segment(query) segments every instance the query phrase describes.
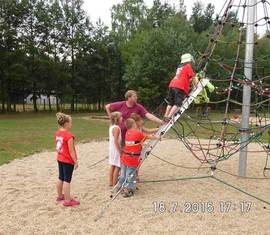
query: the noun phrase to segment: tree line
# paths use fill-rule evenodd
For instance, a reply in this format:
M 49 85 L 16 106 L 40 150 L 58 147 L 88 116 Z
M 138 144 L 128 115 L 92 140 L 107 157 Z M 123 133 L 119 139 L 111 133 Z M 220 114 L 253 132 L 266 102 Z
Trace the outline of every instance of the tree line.
M 151 107 L 158 105 L 167 92 L 167 84 L 172 77 L 180 60 L 181 54 L 188 52 L 199 58 L 199 51 L 203 52 L 208 43 L 209 33 L 218 23 L 215 19 L 215 9 L 211 3 L 204 5 L 199 1 L 194 4 L 191 17 L 187 16 L 184 0 L 179 0 L 178 5 L 172 5 L 155 0 L 150 8 L 141 0 L 125 0 L 120 4 L 114 5 L 111 10 L 111 28 L 104 25 L 101 18 L 96 22 L 92 22 L 83 9 L 83 0 L 0 0 L 0 107 L 2 112 L 9 112 L 16 111 L 19 104 L 25 111 L 25 99 L 30 96 L 33 103 L 33 110 L 38 112 L 39 108 L 37 101 L 41 95 L 56 98 L 55 110 L 62 110 L 62 103 L 68 103 L 71 112 L 76 111 L 77 104 L 84 104 L 97 110 L 102 110 L 105 102 L 121 99 L 126 89 L 135 89 L 139 92 L 142 102 Z M 217 57 L 222 58 L 230 64 L 234 62 L 235 47 L 223 44 L 215 52 Z M 257 51 L 262 59 L 267 56 L 267 49 L 269 42 L 266 36 L 261 38 Z M 237 40 L 237 29 L 226 26 L 224 32 L 223 39 L 228 41 Z M 218 66 L 212 65 L 209 72 L 218 76 L 226 76 L 226 72 L 220 70 Z M 264 69 L 257 72 L 260 74 L 270 72 Z M 53 109 L 49 99 L 49 110 Z M 270 67 L 267 61 L 264 67 Z

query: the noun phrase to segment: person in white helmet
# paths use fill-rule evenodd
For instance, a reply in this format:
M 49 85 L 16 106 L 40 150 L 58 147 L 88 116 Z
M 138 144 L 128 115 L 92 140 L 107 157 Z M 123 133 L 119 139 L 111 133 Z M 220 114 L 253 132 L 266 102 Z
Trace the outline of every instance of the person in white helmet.
M 194 76 L 195 78 L 195 73 L 193 72 L 192 65 L 192 61 L 194 64 L 194 60 L 192 55 L 190 54 L 183 54 L 181 57 L 181 66 L 178 68 L 175 76 L 171 81 L 169 85 L 169 93 L 167 98 L 168 104 L 164 117 L 165 121 L 169 121 L 172 116 L 176 112 L 177 108 L 181 106 L 184 99 L 188 94 L 189 90 L 190 82 L 192 79 L 194 84 L 195 86 L 195 80 L 193 80 Z

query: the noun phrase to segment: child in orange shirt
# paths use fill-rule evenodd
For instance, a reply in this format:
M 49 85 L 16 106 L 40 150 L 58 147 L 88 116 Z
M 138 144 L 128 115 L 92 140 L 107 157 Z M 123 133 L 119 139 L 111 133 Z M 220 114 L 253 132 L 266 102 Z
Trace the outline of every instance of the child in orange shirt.
M 140 158 L 142 147 L 143 142 L 147 139 L 155 139 L 159 140 L 161 136 L 151 135 L 145 135 L 142 131 L 138 130 L 136 123 L 133 118 L 128 118 L 125 123 L 127 130 L 125 137 L 125 144 L 121 158 L 121 174 L 117 186 L 118 188 L 123 187 L 124 197 L 129 197 L 133 195 L 136 187 L 136 173 L 137 169 L 140 164 Z
M 131 118 L 135 120 L 138 130 L 142 131 L 145 134 L 152 134 L 156 133 L 159 129 L 160 128 L 147 128 L 143 126 L 144 122 L 143 118 L 138 114 L 136 113 L 132 113 L 130 117 Z M 138 182 L 140 181 L 139 176 L 139 168 L 136 173 L 136 181 Z

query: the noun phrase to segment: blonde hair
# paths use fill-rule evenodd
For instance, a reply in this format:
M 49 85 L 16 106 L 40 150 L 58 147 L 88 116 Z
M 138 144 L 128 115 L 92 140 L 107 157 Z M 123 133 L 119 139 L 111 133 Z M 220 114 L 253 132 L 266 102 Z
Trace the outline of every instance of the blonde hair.
M 57 113 L 56 114 L 57 121 L 60 126 L 63 126 L 65 123 L 70 122 L 71 118 L 71 116 L 69 115 L 64 114 L 64 113 L 59 112 Z
M 114 112 L 112 113 L 111 114 L 111 118 L 110 118 L 112 126 L 113 125 L 118 125 L 120 121 L 121 115 L 121 113 L 119 112 Z
M 133 90 L 128 90 L 125 94 L 125 98 L 126 100 L 133 95 L 137 95 L 137 92 Z
M 129 118 L 125 121 L 125 125 L 128 131 L 130 129 L 135 125 L 136 125 L 136 123 L 134 119 L 130 118 Z
M 139 114 L 135 113 L 132 113 L 130 116 L 130 118 L 134 119 L 136 123 L 137 122 L 138 122 L 142 120 L 142 118 Z

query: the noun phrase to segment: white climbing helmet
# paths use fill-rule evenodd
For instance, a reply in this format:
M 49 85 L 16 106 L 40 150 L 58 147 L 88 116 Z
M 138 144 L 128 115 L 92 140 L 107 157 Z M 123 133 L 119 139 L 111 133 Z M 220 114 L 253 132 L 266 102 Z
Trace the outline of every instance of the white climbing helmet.
M 183 54 L 181 57 L 181 64 L 188 63 L 186 62 L 191 62 L 195 63 L 193 56 L 191 54 L 187 53 L 188 54 Z

